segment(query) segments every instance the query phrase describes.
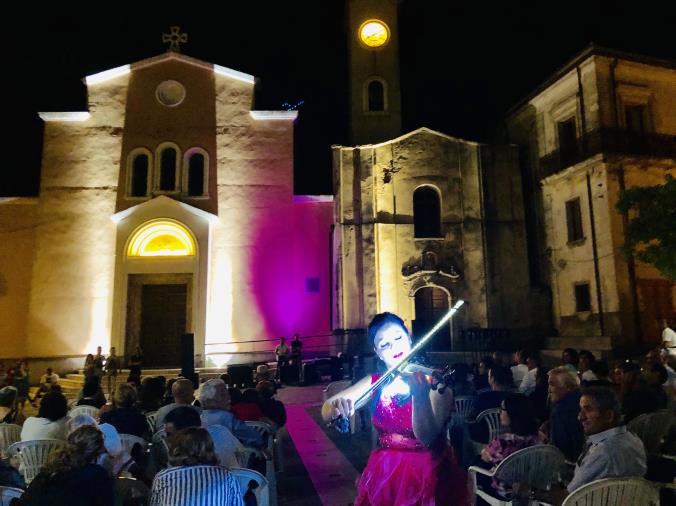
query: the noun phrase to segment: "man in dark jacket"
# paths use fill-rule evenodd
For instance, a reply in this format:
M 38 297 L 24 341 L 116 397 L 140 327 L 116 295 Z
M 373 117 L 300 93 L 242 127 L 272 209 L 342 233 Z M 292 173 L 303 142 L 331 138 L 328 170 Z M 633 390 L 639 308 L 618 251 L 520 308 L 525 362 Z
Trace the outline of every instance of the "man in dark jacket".
M 580 454 L 584 441 L 584 435 L 582 426 L 579 421 L 580 381 L 578 376 L 566 366 L 562 366 L 552 369 L 549 373 L 548 383 L 549 387 L 549 396 L 551 404 L 551 411 L 548 430 L 550 443 L 560 449 L 568 461 L 575 462 Z

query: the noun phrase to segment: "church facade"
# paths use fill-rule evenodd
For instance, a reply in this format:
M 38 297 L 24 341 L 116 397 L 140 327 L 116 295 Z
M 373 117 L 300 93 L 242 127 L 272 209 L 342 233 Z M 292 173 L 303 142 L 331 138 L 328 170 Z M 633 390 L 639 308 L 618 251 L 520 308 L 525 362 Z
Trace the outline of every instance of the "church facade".
M 149 366 L 177 366 L 180 362 L 180 340 L 183 333 L 193 333 L 196 363 L 207 366 L 256 359 L 258 350 L 270 350 L 270 342 L 247 342 L 293 334 L 327 336 L 331 329 L 328 297 L 329 233 L 332 217 L 332 198 L 293 195 L 293 127 L 296 111 L 253 111 L 254 77 L 172 52 L 87 77 L 88 112 L 40 113 L 45 125 L 40 197 L 33 199 L 6 199 L 0 204 L 2 273 L 5 289 L 0 301 L 1 325 L 4 357 L 58 357 L 79 367 L 84 354 L 112 346 L 127 354 L 140 344 Z

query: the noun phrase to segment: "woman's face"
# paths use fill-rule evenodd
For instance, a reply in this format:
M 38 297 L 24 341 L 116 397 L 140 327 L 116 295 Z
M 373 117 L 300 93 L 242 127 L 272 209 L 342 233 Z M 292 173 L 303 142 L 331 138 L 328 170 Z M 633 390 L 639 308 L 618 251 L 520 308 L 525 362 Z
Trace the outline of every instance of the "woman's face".
M 500 422 L 501 426 L 505 427 L 509 427 L 510 423 L 510 419 L 507 410 L 505 406 L 505 402 L 503 401 L 500 406 Z
M 398 324 L 388 322 L 381 327 L 377 333 L 374 340 L 374 349 L 379 358 L 384 361 L 388 368 L 390 368 L 397 365 L 411 348 L 411 342 L 407 330 Z

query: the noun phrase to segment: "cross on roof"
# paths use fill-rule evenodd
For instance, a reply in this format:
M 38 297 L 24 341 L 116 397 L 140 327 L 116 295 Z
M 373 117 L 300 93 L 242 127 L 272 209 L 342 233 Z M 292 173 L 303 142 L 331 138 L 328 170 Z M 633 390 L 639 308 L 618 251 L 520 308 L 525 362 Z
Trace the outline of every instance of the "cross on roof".
M 180 26 L 170 26 L 170 34 L 163 34 L 162 39 L 163 43 L 169 43 L 168 51 L 181 52 L 180 43 L 188 43 L 188 35 L 185 33 L 180 33 Z

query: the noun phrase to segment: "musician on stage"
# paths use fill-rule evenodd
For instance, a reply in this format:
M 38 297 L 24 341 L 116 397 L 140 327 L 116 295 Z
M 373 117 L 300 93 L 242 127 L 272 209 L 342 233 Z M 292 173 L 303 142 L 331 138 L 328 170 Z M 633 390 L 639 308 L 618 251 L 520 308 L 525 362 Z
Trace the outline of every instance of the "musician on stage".
M 355 506 L 419 505 L 423 506 L 467 504 L 466 474 L 454 463 L 451 449 L 446 445 L 444 428 L 451 415 L 454 404 L 451 388 L 431 390 L 430 378 L 420 373 L 400 375 L 372 394 L 375 404 L 372 423 L 378 432 L 378 446 L 371 454 L 367 465 L 360 478 Z M 411 349 L 411 338 L 402 319 L 391 313 L 382 313 L 375 316 L 368 327 L 368 337 L 377 355 L 389 369 L 400 364 Z M 381 375 L 376 374 L 366 377 L 347 389 L 328 399 L 322 407 L 323 420 L 330 422 L 341 416 L 348 419 L 353 414 L 356 401 L 368 391 Z

